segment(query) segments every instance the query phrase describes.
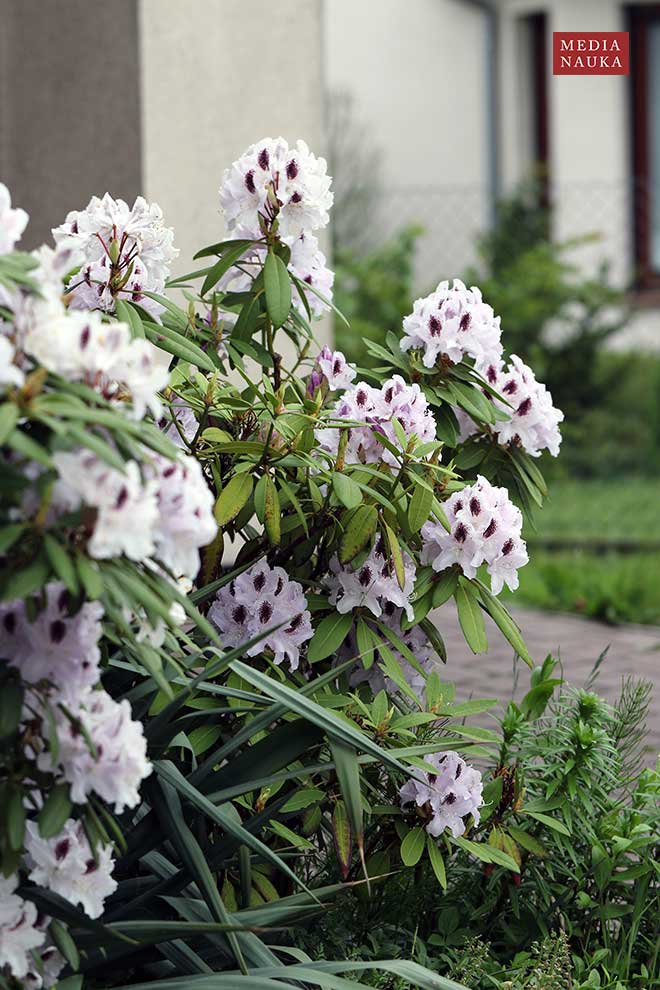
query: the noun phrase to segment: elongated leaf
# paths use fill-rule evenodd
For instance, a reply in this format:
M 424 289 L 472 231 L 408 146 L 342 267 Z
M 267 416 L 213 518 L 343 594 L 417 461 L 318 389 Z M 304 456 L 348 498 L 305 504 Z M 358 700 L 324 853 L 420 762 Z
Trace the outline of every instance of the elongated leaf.
M 447 880 L 445 866 L 443 857 L 436 840 L 427 834 L 427 849 L 432 868 L 435 875 L 443 890 L 447 890 Z
M 201 291 L 202 296 L 206 295 L 217 284 L 220 279 L 243 255 L 246 249 L 244 242 L 240 241 L 224 251 L 221 257 L 210 269 L 204 280 Z
M 360 487 L 356 481 L 348 476 L 337 471 L 333 473 L 332 478 L 333 491 L 339 500 L 346 508 L 351 509 L 356 508 L 362 501 L 362 494 Z
M 269 475 L 265 475 L 264 502 L 263 515 L 264 513 L 264 524 L 269 541 L 272 546 L 279 546 L 281 539 L 281 525 L 279 496 L 274 483 Z
M 429 517 L 433 503 L 433 492 L 420 484 L 415 487 L 408 509 L 408 521 L 410 528 L 413 533 L 418 532 Z
M 342 876 L 346 878 L 350 870 L 352 855 L 352 830 L 344 801 L 338 800 L 334 807 L 332 817 L 332 829 L 333 841 Z
M 418 826 L 407 833 L 401 844 L 400 851 L 401 859 L 405 866 L 412 867 L 418 863 L 423 853 L 426 841 L 426 834 L 423 828 Z
M 59 833 L 70 815 L 72 806 L 69 794 L 69 786 L 65 784 L 60 784 L 55 786 L 48 796 L 38 816 L 38 826 L 41 837 L 45 839 L 51 838 Z
M 308 645 L 308 659 L 312 664 L 336 653 L 348 634 L 352 626 L 353 620 L 352 612 L 342 614 L 337 612 L 333 612 L 321 621 Z
M 378 513 L 376 507 L 371 505 L 359 505 L 350 516 L 340 543 L 339 556 L 341 564 L 346 564 L 353 560 L 362 549 L 371 543 L 376 531 L 378 520 Z
M 264 283 L 267 311 L 275 329 L 284 324 L 289 314 L 291 307 L 291 281 L 285 264 L 279 256 L 269 251 L 264 266 Z
M 14 429 L 19 419 L 19 413 L 18 406 L 13 403 L 6 402 L 0 406 L 0 445 L 4 444 L 6 440 L 10 435 Z
M 476 654 L 486 652 L 488 648 L 484 622 L 476 597 L 460 582 L 455 592 L 455 598 L 458 614 L 459 622 L 466 641 L 472 652 Z
M 331 742 L 330 746 L 340 787 L 353 833 L 361 850 L 363 845 L 363 808 L 360 781 L 360 773 L 356 750 L 351 746 L 335 741 Z
M 248 472 L 234 475 L 220 493 L 215 506 L 214 513 L 219 526 L 223 527 L 238 515 L 249 499 L 253 489 L 253 478 Z
M 65 550 L 51 535 L 46 534 L 44 538 L 44 547 L 48 558 L 54 571 L 72 595 L 76 595 L 79 589 L 78 579 L 74 563 Z
M 395 572 L 399 586 L 403 590 L 405 586 L 405 571 L 403 557 L 400 545 L 397 536 L 389 525 L 384 522 L 384 527 L 391 553 Z

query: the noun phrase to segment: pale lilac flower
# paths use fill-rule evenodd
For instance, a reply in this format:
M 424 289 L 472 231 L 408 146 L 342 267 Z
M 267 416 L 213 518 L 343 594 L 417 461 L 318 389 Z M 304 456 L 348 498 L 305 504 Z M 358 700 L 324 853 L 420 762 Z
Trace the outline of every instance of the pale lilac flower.
M 407 385 L 399 375 L 395 375 L 378 389 L 361 382 L 346 391 L 337 402 L 332 417 L 336 420 L 358 421 L 366 425 L 350 427 L 345 459 L 346 464 L 384 462 L 394 466 L 398 463 L 394 454 L 377 441 L 380 433 L 397 447 L 401 447 L 392 422 L 395 418 L 408 439 L 416 436 L 420 443 L 436 439 L 436 425 L 425 395 L 417 384 Z M 338 452 L 340 431 L 336 426 L 316 429 L 315 435 L 321 449 L 334 455 Z
M 491 589 L 497 595 L 505 583 L 514 591 L 518 586 L 517 570 L 528 562 L 525 540 L 521 537 L 523 519 L 520 511 L 511 501 L 506 489 L 495 487 L 480 475 L 476 482 L 453 494 L 443 505 L 450 527 L 450 533 L 437 521 L 429 521 L 423 525 L 421 533 L 423 542 L 421 557 L 422 564 L 431 564 L 434 570 L 441 571 L 457 563 L 468 578 L 474 578 L 479 567 L 484 563 L 491 578 Z
M 553 405 L 551 394 L 544 385 L 536 380 L 534 373 L 518 356 L 512 354 L 510 363 L 505 369 L 492 363 L 485 368 L 477 366 L 477 370 L 482 374 L 505 401 L 486 395 L 496 410 L 504 414 L 503 418 L 490 425 L 490 431 L 501 445 L 513 444 L 520 447 L 531 456 L 539 457 L 546 448 L 554 457 L 558 456 L 561 439 L 559 425 L 564 419 L 564 413 Z M 479 427 L 471 417 L 460 409 L 453 408 L 459 424 L 459 443 L 479 432 Z
M 56 581 L 45 588 L 45 606 L 33 619 L 29 619 L 23 600 L 0 605 L 0 655 L 19 670 L 24 681 L 33 684 L 47 680 L 69 699 L 76 699 L 87 688 L 95 684 L 99 678 L 100 649 L 98 644 L 102 634 L 103 606 L 98 602 L 85 602 L 79 610 L 69 615 L 70 596 L 62 584 Z
M 404 570 L 404 585 L 403 590 L 399 585 L 391 558 L 384 546 L 382 539 L 379 539 L 367 558 L 355 570 L 348 566 L 342 566 L 336 556 L 331 560 L 328 584 L 330 591 L 329 602 L 341 613 L 346 613 L 357 607 L 367 607 L 376 617 L 380 617 L 387 603 L 403 609 L 409 619 L 413 619 L 413 610 L 410 599 L 414 590 L 415 576 L 415 565 L 407 553 L 403 552 Z
M 282 567 L 271 568 L 265 561 L 260 561 L 219 590 L 215 601 L 209 611 L 209 617 L 221 632 L 224 645 L 228 647 L 238 646 L 253 637 L 270 630 L 265 638 L 246 651 L 249 656 L 254 656 L 268 649 L 273 650 L 275 663 L 279 664 L 286 660 L 293 671 L 298 667 L 301 647 L 313 634 L 306 598 L 299 583 L 291 580 Z M 272 628 L 281 624 L 281 629 Z
M 93 531 L 88 544 L 88 551 L 92 557 L 103 559 L 125 554 L 133 560 L 140 561 L 151 556 L 155 550 L 155 531 L 159 520 L 158 483 L 154 478 L 142 480 L 139 465 L 134 461 L 126 461 L 124 474 L 109 466 L 87 450 L 81 449 L 73 452 L 57 452 L 52 456 L 60 478 L 53 488 L 53 506 L 60 510 L 74 511 L 84 505 L 97 510 Z
M 44 751 L 38 755 L 37 764 L 40 770 L 54 772 L 69 784 L 73 803 L 84 804 L 91 793 L 96 793 L 119 813 L 138 804 L 140 783 L 153 771 L 146 754 L 146 743 L 141 722 L 132 719 L 131 707 L 126 699 L 116 703 L 105 691 L 87 689 L 80 694 L 77 706 L 65 705 L 65 712 L 56 694 L 52 700 L 59 752 Z M 95 749 L 94 754 L 77 723 L 82 724 Z
M 479 823 L 483 786 L 481 773 L 466 763 L 456 752 L 449 751 L 425 756 L 424 761 L 437 769 L 437 773 L 432 774 L 416 768 L 411 771 L 413 777 L 400 788 L 399 794 L 401 806 L 413 804 L 420 808 L 428 819 L 425 826 L 427 832 L 434 837 L 438 837 L 448 828 L 454 837 L 462 836 L 466 830 L 465 818 L 470 814 L 475 825 Z
M 21 237 L 29 221 L 29 217 L 25 210 L 11 207 L 11 195 L 6 185 L 0 181 L 0 255 L 11 252 Z
M 324 302 L 314 291 L 305 291 L 305 296 L 313 317 L 317 319 L 330 309 L 329 303 L 333 297 L 334 272 L 327 266 L 325 254 L 319 249 L 317 237 L 310 233 L 304 233 L 291 244 L 291 254 L 288 269 L 300 282 L 318 291 L 328 302 Z M 292 289 L 292 303 L 301 315 L 305 317 L 306 313 L 298 288 L 294 285 Z
M 0 390 L 9 386 L 13 386 L 22 387 L 25 378 L 24 373 L 14 362 L 16 356 L 14 346 L 7 336 L 0 331 Z
M 199 549 L 209 544 L 214 538 L 218 529 L 213 512 L 215 499 L 206 482 L 199 461 L 182 453 L 173 461 L 154 453 L 148 475 L 155 484 L 158 514 L 154 529 L 155 556 L 176 575 L 194 579 L 199 569 Z
M 73 905 L 79 905 L 90 918 L 98 918 L 103 912 L 105 899 L 117 889 L 117 882 L 111 877 L 114 864 L 111 845 L 97 845 L 95 860 L 82 823 L 69 818 L 60 833 L 52 839 L 44 839 L 40 836 L 37 824 L 32 821 L 27 822 L 25 843 L 30 880 L 62 897 Z
M 332 351 L 326 344 L 315 359 L 314 371 L 318 371 L 327 384 L 330 391 L 342 390 L 350 387 L 357 373 L 355 368 L 349 364 L 341 351 Z
M 59 976 L 67 964 L 65 959 L 54 944 L 48 934 L 47 929 L 51 919 L 47 917 L 39 917 L 36 927 L 41 931 L 46 933 L 46 942 L 35 955 L 38 955 L 38 963 L 34 958 L 24 979 L 25 990 L 49 990 L 57 984 Z
M 167 411 L 167 415 L 162 417 L 158 423 L 159 427 L 174 444 L 184 450 L 188 448 L 197 433 L 199 425 L 194 412 L 192 408 L 180 400 L 176 400 Z M 176 424 L 172 421 L 176 419 Z
M 444 357 L 457 364 L 466 356 L 482 361 L 498 360 L 502 354 L 500 322 L 489 305 L 483 302 L 480 290 L 476 286 L 469 289 L 459 280 L 455 279 L 450 287 L 449 281 L 441 282 L 433 293 L 415 301 L 413 312 L 403 320 L 404 335 L 400 345 L 402 350 L 423 349 L 423 365 L 432 369 L 439 357 Z
M 147 296 L 146 292 L 162 293 L 173 262 L 179 252 L 173 246 L 173 230 L 164 225 L 161 208 L 139 196 L 131 208 L 121 199 L 115 200 L 107 192 L 103 198 L 93 197 L 84 210 L 70 212 L 63 224 L 52 232 L 56 243 L 73 241 L 83 253 L 84 261 L 80 272 L 72 277 L 68 287 L 72 296 L 70 304 L 73 309 L 98 309 L 113 313 L 116 299 L 137 303 L 157 319 L 164 308 Z
M 398 651 L 395 645 L 383 635 L 383 640 L 399 664 L 404 678 L 420 702 L 424 703 L 427 676 L 437 667 L 436 654 L 430 642 L 420 626 L 413 626 L 407 630 L 400 628 L 404 610 L 396 607 L 389 601 L 384 603 L 381 618 L 402 641 L 415 657 L 423 672 L 414 667 L 406 657 Z M 385 690 L 390 694 L 400 693 L 400 687 L 385 673 L 376 649 L 372 664 L 367 670 L 360 660 L 350 677 L 352 687 L 366 681 L 375 696 L 381 690 Z M 347 656 L 355 656 L 358 651 L 356 638 L 351 634 L 348 647 L 341 650 Z
M 0 875 L 0 974 L 8 973 L 17 980 L 22 980 L 27 974 L 32 962 L 31 952 L 45 942 L 45 933 L 37 927 L 37 909 L 33 903 L 25 900 L 15 893 L 19 880 L 17 874 L 7 877 Z
M 224 174 L 220 191 L 220 202 L 230 233 L 237 238 L 259 238 L 263 236 L 259 219 L 269 226 L 276 217 L 278 224 L 278 233 L 285 239 L 296 239 L 302 233 L 316 230 L 327 225 L 333 200 L 325 159 L 315 157 L 300 139 L 292 149 L 282 137 L 276 139 L 266 138 L 248 148 L 244 153 Z

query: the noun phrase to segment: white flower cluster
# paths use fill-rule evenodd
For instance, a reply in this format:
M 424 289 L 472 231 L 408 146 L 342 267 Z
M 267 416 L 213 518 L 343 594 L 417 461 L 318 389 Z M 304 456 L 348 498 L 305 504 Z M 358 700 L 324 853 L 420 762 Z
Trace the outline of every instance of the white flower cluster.
M 310 395 L 314 395 L 317 389 L 325 383 L 329 391 L 343 390 L 350 387 L 357 373 L 355 368 L 349 364 L 341 351 L 332 351 L 326 344 L 316 357 L 310 378 L 308 389 Z
M 77 706 L 73 709 L 55 704 L 54 718 L 58 744 L 57 754 L 45 749 L 36 760 L 40 770 L 54 773 L 69 784 L 73 803 L 84 804 L 91 793 L 96 793 L 120 814 L 127 807 L 135 807 L 139 800 L 140 783 L 151 773 L 151 766 L 146 755 L 146 745 L 141 722 L 132 720 L 130 704 L 126 699 L 116 703 L 106 691 L 89 689 L 79 695 Z
M 395 375 L 379 388 L 360 382 L 344 393 L 335 406 L 333 419 L 355 421 L 365 426 L 351 426 L 348 430 L 349 435 L 345 453 L 345 462 L 350 464 L 383 462 L 396 466 L 397 458 L 379 440 L 379 435 L 386 437 L 391 443 L 401 448 L 392 420 L 396 420 L 408 439 L 415 435 L 421 443 L 436 439 L 436 424 L 425 396 L 417 384 L 407 385 L 401 376 Z M 340 430 L 335 426 L 316 429 L 315 435 L 321 449 L 336 456 L 339 447 Z
M 414 588 L 415 578 L 415 565 L 407 553 L 403 553 L 404 571 L 404 585 L 403 590 L 399 585 L 392 560 L 380 537 L 364 561 L 354 570 L 341 565 L 336 555 L 330 562 L 330 573 L 328 577 L 328 585 L 330 592 L 329 600 L 339 613 L 346 613 L 357 607 L 366 607 L 377 617 L 381 616 L 387 604 L 403 609 L 409 619 L 413 619 L 413 610 L 410 601 Z
M 220 202 L 230 231 L 235 238 L 259 239 L 263 236 L 262 224 L 269 226 L 277 218 L 279 235 L 290 244 L 300 236 L 326 226 L 333 201 L 326 161 L 313 155 L 304 141 L 299 140 L 291 149 L 286 140 L 280 137 L 276 139 L 266 138 L 251 146 L 225 171 L 220 191 Z
M 511 443 L 519 446 L 533 457 L 539 457 L 544 450 L 548 450 L 552 456 L 558 456 L 562 437 L 558 424 L 564 420 L 564 413 L 553 405 L 552 396 L 544 384 L 537 381 L 533 371 L 517 355 L 512 355 L 508 367 L 502 368 L 492 362 L 485 369 L 477 368 L 498 393 L 506 400 L 492 399 L 494 406 L 510 417 L 491 426 L 491 431 L 502 445 Z M 479 431 L 478 427 L 467 414 L 454 410 L 459 421 L 461 441 Z
M 114 312 L 116 298 L 137 303 L 157 319 L 164 308 L 144 292 L 162 293 L 173 261 L 179 253 L 173 246 L 173 230 L 164 225 L 162 211 L 158 205 L 138 196 L 132 208 L 122 199 L 115 200 L 107 192 L 103 198 L 93 197 L 85 209 L 68 213 L 64 223 L 52 231 L 56 244 L 73 243 L 82 255 L 81 271 L 73 275 L 68 285 L 71 308 Z
M 423 525 L 421 533 L 423 542 L 421 560 L 423 564 L 431 564 L 434 570 L 441 571 L 455 564 L 459 565 L 463 573 L 470 578 L 475 577 L 479 567 L 484 564 L 491 579 L 491 587 L 494 594 L 499 594 L 505 582 L 512 591 L 519 586 L 517 570 L 528 562 L 526 545 L 521 535 L 523 521 L 521 512 L 511 501 L 505 488 L 496 487 L 480 475 L 474 483 L 453 494 L 443 505 L 450 527 L 449 533 L 439 522 L 429 521 Z
M 5 184 L 0 181 L 0 255 L 11 252 L 21 237 L 27 225 L 29 218 L 25 210 L 18 208 L 12 208 L 10 192 Z
M 14 875 L 7 877 L 0 876 L 0 975 L 5 968 L 17 979 L 22 980 L 27 976 L 32 963 L 31 952 L 45 942 L 45 934 L 37 925 L 37 910 L 35 905 L 19 896 L 15 891 L 18 884 L 18 876 Z
M 154 556 L 177 575 L 194 579 L 199 568 L 199 548 L 209 544 L 218 529 L 213 514 L 213 496 L 205 481 L 198 461 L 182 453 L 174 462 L 152 453 L 142 476 L 137 462 L 127 461 L 124 474 L 106 464 L 91 452 L 83 449 L 71 452 L 58 452 L 53 457 L 59 476 L 53 491 L 53 505 L 62 510 L 74 511 L 84 505 L 96 509 L 96 517 L 88 544 L 89 555 L 101 559 L 124 555 L 138 562 Z
M 301 647 L 313 634 L 310 614 L 302 587 L 298 582 L 290 580 L 285 570 L 280 567 L 271 568 L 266 562 L 258 562 L 220 589 L 209 611 L 209 618 L 221 632 L 224 644 L 229 647 L 235 647 L 256 636 L 267 633 L 265 637 L 247 649 L 247 656 L 254 656 L 268 649 L 272 650 L 275 663 L 280 664 L 286 660 L 293 671 L 298 668 Z
M 99 602 L 85 602 L 77 612 L 69 614 L 70 596 L 62 584 L 56 581 L 45 588 L 45 605 L 33 621 L 28 618 L 23 600 L 0 605 L 1 656 L 20 672 L 23 682 L 34 685 L 44 681 L 59 688 L 61 696 L 74 702 L 84 691 L 98 682 L 100 653 L 98 643 L 102 633 L 101 619 L 103 615 L 103 608 Z
M 386 601 L 383 606 L 382 619 L 415 657 L 422 671 L 416 668 L 391 642 L 383 638 L 399 665 L 404 679 L 423 705 L 425 696 L 426 680 L 436 667 L 436 655 L 430 642 L 419 625 L 406 630 L 401 629 L 401 621 L 404 614 L 403 609 L 395 607 L 391 602 Z M 349 679 L 352 687 L 364 682 L 368 683 L 374 696 L 382 689 L 389 694 L 400 694 L 400 688 L 384 671 L 379 661 L 377 650 L 372 665 L 366 670 L 361 660 Z M 357 644 L 353 636 L 347 650 L 342 651 L 348 656 L 355 656 L 357 652 Z
M 92 244 L 103 250 L 101 242 L 88 231 L 86 235 L 67 233 L 59 227 L 56 250 L 44 246 L 33 253 L 38 266 L 29 273 L 38 286 L 38 293 L 2 290 L 0 302 L 13 312 L 13 323 L 0 324 L 0 386 L 22 385 L 25 375 L 25 354 L 47 370 L 73 381 L 84 382 L 112 401 L 123 402 L 128 399 L 132 401 L 131 415 L 140 420 L 148 409 L 157 417 L 160 413 L 160 404 L 157 393 L 167 385 L 171 356 L 144 339 L 134 339 L 128 326 L 120 322 L 104 323 L 101 312 L 75 312 L 88 307 L 78 305 L 79 297 L 75 291 L 70 294 L 68 309 L 62 294 L 62 280 L 69 271 L 82 263 Z M 15 221 L 11 218 L 5 240 L 10 243 Z M 4 186 L 0 186 L 0 211 L 2 204 Z M 74 221 L 67 225 L 73 229 L 76 225 Z M 148 208 L 159 212 L 159 207 Z
M 425 762 L 436 768 L 436 774 L 417 769 L 412 770 L 412 778 L 400 788 L 399 795 L 402 807 L 413 803 L 426 821 L 425 828 L 431 836 L 438 837 L 448 828 L 454 837 L 462 836 L 466 830 L 466 817 L 471 815 L 475 825 L 479 823 L 483 786 L 481 773 L 466 763 L 456 752 L 449 751 L 424 757 Z
M 111 845 L 99 845 L 96 849 L 96 859 L 92 852 L 82 823 L 69 819 L 56 837 L 49 839 L 41 838 L 36 824 L 30 820 L 26 825 L 26 864 L 30 870 L 29 877 L 35 884 L 45 887 L 75 905 L 79 905 L 90 918 L 98 918 L 102 913 L 105 899 L 117 889 L 117 883 L 112 877 L 113 860 Z
M 423 349 L 423 365 L 432 369 L 439 357 L 444 357 L 453 363 L 459 363 L 466 355 L 482 362 L 499 361 L 502 353 L 500 318 L 495 316 L 492 307 L 483 301 L 480 290 L 476 287 L 468 289 L 459 279 L 454 279 L 451 285 L 446 281 L 441 282 L 433 293 L 415 301 L 413 311 L 403 321 L 404 336 L 400 344 L 402 350 Z

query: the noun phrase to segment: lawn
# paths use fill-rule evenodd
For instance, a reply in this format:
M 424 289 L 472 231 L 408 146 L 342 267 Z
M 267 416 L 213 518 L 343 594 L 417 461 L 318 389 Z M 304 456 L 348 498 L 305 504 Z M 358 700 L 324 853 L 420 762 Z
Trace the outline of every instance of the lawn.
M 554 482 L 551 486 L 551 496 L 536 519 L 536 529 L 528 525 L 525 534 L 529 544 L 530 562 L 520 573 L 520 588 L 515 601 L 551 610 L 576 612 L 611 622 L 660 623 L 660 481 L 636 479 L 626 482 L 576 481 Z M 619 545 L 617 550 L 606 549 L 610 542 Z M 559 545 L 558 549 L 551 549 L 553 542 Z

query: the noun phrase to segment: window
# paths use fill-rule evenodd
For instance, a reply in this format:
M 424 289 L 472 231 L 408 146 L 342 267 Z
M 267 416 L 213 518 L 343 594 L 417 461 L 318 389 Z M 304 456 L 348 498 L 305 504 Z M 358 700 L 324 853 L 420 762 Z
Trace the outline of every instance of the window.
M 633 198 L 634 241 L 637 282 L 639 289 L 660 288 L 660 4 L 630 8 L 631 55 Z
M 549 157 L 548 88 L 548 48 L 547 17 L 543 12 L 520 17 L 518 21 L 518 63 L 519 67 L 518 90 L 520 113 L 520 129 L 522 177 L 526 179 L 532 178 L 536 181 L 540 203 L 547 207 L 549 198 Z

